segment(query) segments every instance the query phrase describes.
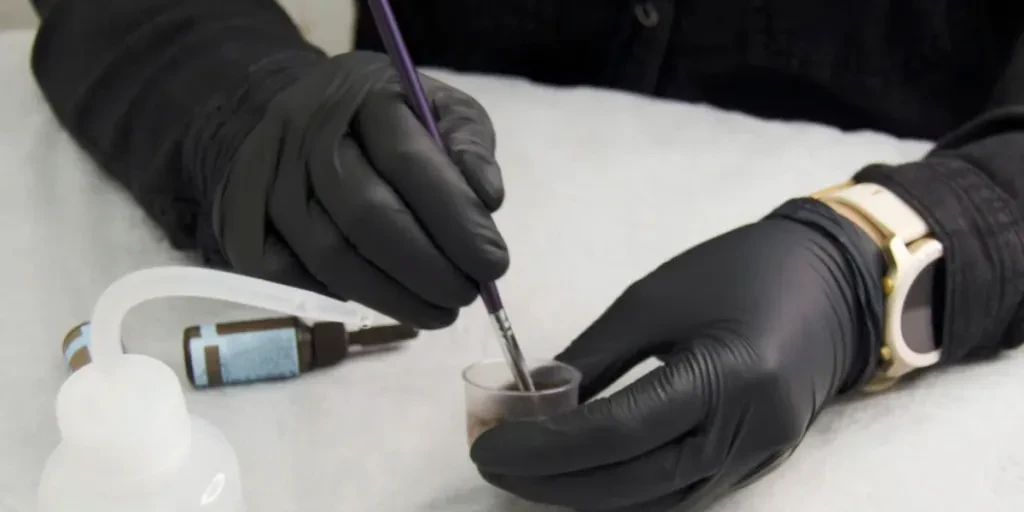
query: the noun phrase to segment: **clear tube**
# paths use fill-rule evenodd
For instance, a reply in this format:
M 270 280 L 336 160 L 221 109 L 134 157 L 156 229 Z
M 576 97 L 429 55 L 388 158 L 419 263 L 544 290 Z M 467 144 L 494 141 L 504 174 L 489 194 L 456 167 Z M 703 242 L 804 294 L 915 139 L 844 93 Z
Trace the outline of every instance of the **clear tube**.
M 357 304 L 339 301 L 316 293 L 238 274 L 199 267 L 166 266 L 143 269 L 127 274 L 110 285 L 100 296 L 94 308 L 91 321 L 91 363 L 101 365 L 124 353 L 120 343 L 123 318 L 135 306 L 153 299 L 171 297 L 190 297 L 229 301 L 307 319 L 358 325 L 360 329 L 369 326 L 374 320 L 372 311 Z

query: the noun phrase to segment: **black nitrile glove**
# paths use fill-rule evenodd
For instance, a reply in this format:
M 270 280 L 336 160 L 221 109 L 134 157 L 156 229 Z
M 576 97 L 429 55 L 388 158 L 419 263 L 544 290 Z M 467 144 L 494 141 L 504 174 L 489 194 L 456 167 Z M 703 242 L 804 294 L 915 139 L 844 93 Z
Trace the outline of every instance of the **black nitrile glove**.
M 214 228 L 226 260 L 240 272 L 310 289 L 367 305 L 398 320 L 426 328 L 446 327 L 456 319 L 459 309 L 475 300 L 478 282 L 493 281 L 505 272 L 509 263 L 505 245 L 490 215 L 502 204 L 504 192 L 499 168 L 494 158 L 494 132 L 486 111 L 470 96 L 441 82 L 423 77 L 448 152 L 438 147 L 407 105 L 391 63 L 384 54 L 354 52 L 320 62 L 273 99 L 253 131 L 247 135 L 220 182 L 213 208 Z
M 581 401 L 593 397 L 642 360 L 654 355 L 665 364 L 608 398 L 596 399 L 568 413 L 540 420 L 507 422 L 481 435 L 472 446 L 471 455 L 486 481 L 526 499 L 586 511 L 637 511 L 698 510 L 710 500 L 743 484 L 789 454 L 826 403 L 840 391 L 858 384 L 870 359 L 867 353 L 880 321 L 880 281 L 884 267 L 880 251 L 862 231 L 815 200 L 800 200 L 787 204 L 768 219 L 731 231 L 679 255 L 630 287 L 557 358 L 582 371 Z M 790 219 L 807 217 L 807 225 Z

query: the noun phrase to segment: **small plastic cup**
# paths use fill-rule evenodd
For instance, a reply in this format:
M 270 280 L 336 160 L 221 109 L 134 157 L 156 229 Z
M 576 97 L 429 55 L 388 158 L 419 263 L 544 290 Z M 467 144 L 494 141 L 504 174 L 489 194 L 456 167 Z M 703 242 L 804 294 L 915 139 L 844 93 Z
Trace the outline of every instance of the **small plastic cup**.
M 553 360 L 526 360 L 536 391 L 528 392 L 520 391 L 504 359 L 477 361 L 463 370 L 468 441 L 471 445 L 478 436 L 504 421 L 545 417 L 575 408 L 578 404 L 581 373 L 571 366 Z

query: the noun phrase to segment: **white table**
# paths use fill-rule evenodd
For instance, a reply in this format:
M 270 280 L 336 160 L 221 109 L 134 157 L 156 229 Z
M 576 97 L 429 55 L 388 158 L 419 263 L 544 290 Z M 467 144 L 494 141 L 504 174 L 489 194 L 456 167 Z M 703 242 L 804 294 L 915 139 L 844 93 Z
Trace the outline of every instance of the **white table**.
M 438 73 L 483 101 L 495 120 L 509 199 L 497 218 L 511 249 L 513 266 L 501 286 L 527 353 L 552 356 L 602 311 L 621 289 L 669 256 L 740 223 L 755 220 L 785 199 L 842 180 L 868 161 L 906 161 L 921 155 L 928 145 L 869 133 L 845 133 L 812 124 L 765 122 L 739 114 L 597 90 L 555 90 L 521 81 Z M 397 512 L 540 511 L 482 483 L 466 457 L 459 369 L 483 355 L 496 355 L 483 309 L 475 304 L 448 330 L 428 333 L 402 350 L 361 359 L 289 382 L 187 394 L 191 409 L 223 428 L 238 450 L 245 476 L 246 497 L 252 512 Z M 34 491 L 44 459 L 58 441 L 52 402 L 65 374 L 58 344 L 68 328 L 87 317 L 100 290 L 130 269 L 189 260 L 173 251 L 128 197 L 93 167 L 54 122 L 35 87 L 28 68 L 29 32 L 0 33 L 0 284 L 0 316 L 4 335 L 0 341 L 0 512 L 34 512 Z M 790 461 L 766 479 L 720 502 L 714 510 L 809 512 L 831 511 L 1020 511 L 1024 493 L 1024 351 L 997 362 L 949 370 L 888 394 L 831 408 L 820 419 Z M 180 328 L 198 322 L 252 317 L 258 313 L 222 304 L 174 300 L 143 305 L 126 322 L 128 349 L 162 358 L 181 375 Z

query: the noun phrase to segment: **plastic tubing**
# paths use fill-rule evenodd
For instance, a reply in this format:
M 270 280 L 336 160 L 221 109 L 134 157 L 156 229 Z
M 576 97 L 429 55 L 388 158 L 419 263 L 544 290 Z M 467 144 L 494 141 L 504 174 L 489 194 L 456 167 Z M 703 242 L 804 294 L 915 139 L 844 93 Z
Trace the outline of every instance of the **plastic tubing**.
M 332 322 L 340 322 L 350 325 L 358 324 L 362 328 L 371 325 L 374 316 L 371 310 L 354 303 L 344 302 L 304 290 L 238 274 L 199 267 L 179 266 L 164 266 L 144 269 L 127 274 L 113 283 L 103 292 L 94 306 L 91 322 L 91 364 L 101 365 L 124 353 L 120 342 L 123 319 L 133 307 L 156 298 L 186 297 L 222 300 L 274 311 L 301 318 Z

